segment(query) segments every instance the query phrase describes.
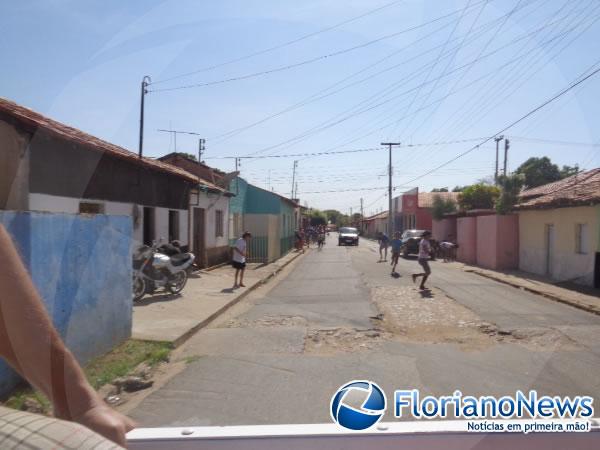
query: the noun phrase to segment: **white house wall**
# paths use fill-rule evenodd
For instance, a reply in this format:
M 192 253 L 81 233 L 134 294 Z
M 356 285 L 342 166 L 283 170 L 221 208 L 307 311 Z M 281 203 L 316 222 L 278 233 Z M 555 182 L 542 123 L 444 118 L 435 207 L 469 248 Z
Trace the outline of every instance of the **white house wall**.
M 599 249 L 600 206 L 591 207 L 573 207 L 544 210 L 519 211 L 519 268 L 524 271 L 546 276 L 547 259 L 546 226 L 550 224 L 554 225 L 555 237 L 554 256 L 551 263 L 552 271 L 551 277 L 558 281 L 566 281 L 570 280 L 582 284 L 593 285 L 595 252 Z M 576 253 L 576 224 L 587 224 L 589 231 L 589 238 L 588 247 L 585 254 Z
M 190 205 L 192 209 L 195 208 L 201 208 L 205 209 L 205 247 L 209 248 L 229 246 L 229 228 L 230 224 L 229 213 L 229 197 L 219 194 L 201 192 L 198 197 L 198 203 Z M 216 236 L 216 211 L 220 209 L 223 213 L 223 236 Z M 190 229 L 193 230 L 193 216 L 190 219 Z
M 103 205 L 103 210 L 104 214 L 117 215 L 132 216 L 134 205 L 130 203 L 113 202 L 94 199 L 85 199 L 66 197 L 35 193 L 29 194 L 29 210 L 34 211 L 79 214 L 79 202 L 97 203 Z M 169 208 L 154 207 L 155 217 L 155 240 L 163 239 L 166 242 L 168 238 L 168 224 Z M 183 245 L 189 244 L 188 235 L 188 211 L 184 210 L 175 210 L 179 212 L 179 239 Z M 139 220 L 136 227 L 134 223 L 133 233 L 133 237 L 137 245 L 143 241 L 143 205 L 138 205 L 139 211 Z

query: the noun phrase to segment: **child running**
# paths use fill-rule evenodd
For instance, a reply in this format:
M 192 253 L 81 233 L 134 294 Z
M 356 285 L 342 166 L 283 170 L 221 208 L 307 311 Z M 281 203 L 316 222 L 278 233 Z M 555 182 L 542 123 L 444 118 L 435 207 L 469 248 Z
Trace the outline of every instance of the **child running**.
M 392 256 L 391 261 L 392 269 L 391 276 L 397 275 L 396 268 L 401 251 L 402 241 L 400 238 L 400 232 L 395 232 L 391 244 Z
M 417 278 L 422 277 L 419 289 L 422 290 L 429 290 L 425 287 L 425 283 L 431 273 L 428 260 L 431 255 L 431 245 L 429 241 L 431 237 L 431 232 L 426 231 L 422 234 L 422 238 L 419 244 L 418 263 L 423 267 L 424 273 L 412 274 L 412 278 L 415 283 Z

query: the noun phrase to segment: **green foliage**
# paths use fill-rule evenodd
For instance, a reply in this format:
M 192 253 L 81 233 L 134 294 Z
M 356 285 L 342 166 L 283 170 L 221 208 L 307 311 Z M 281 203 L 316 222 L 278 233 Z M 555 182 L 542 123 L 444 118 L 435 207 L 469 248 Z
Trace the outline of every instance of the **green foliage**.
M 518 167 L 514 173 L 524 174 L 524 183 L 527 188 L 531 188 L 557 181 L 561 179 L 561 174 L 558 166 L 552 163 L 548 157 L 531 157 Z
M 310 225 L 313 226 L 326 225 L 327 223 L 327 216 L 324 212 L 317 209 L 312 209 L 309 215 L 310 221 Z
M 525 181 L 525 176 L 520 173 L 516 173 L 509 176 L 502 175 L 497 179 L 501 187 L 501 193 L 495 207 L 498 214 L 506 214 L 511 211 L 518 200 L 518 195 Z
M 441 220 L 444 216 L 444 214 L 456 212 L 456 203 L 451 199 L 443 199 L 441 196 L 437 195 L 433 198 L 432 215 L 433 219 L 437 220 Z
M 344 214 L 337 210 L 324 210 L 323 212 L 326 216 L 326 220 L 339 227 L 346 226 L 350 224 L 350 217 Z
M 436 188 L 432 189 L 431 193 L 432 192 L 448 192 L 448 188 L 446 187 L 442 187 L 444 188 Z
M 452 192 L 461 192 L 468 186 L 455 186 L 452 190 Z
M 576 164 L 573 166 L 563 165 L 562 170 L 561 168 L 560 173 L 561 179 L 566 178 L 577 174 L 581 171 L 578 164 Z
M 184 152 L 176 152 L 173 154 L 178 155 L 183 157 L 197 162 L 197 157 L 196 155 Z
M 500 195 L 500 190 L 498 187 L 480 183 L 464 188 L 459 196 L 458 204 L 462 210 L 483 209 L 490 209 L 494 207 L 496 201 Z

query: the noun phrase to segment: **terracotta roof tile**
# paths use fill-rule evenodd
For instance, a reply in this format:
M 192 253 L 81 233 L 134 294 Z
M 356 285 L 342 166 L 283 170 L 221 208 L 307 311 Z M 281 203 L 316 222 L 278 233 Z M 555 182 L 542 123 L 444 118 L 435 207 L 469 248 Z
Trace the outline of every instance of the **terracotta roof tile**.
M 556 182 L 547 184 L 536 188 L 525 190 L 520 194 L 521 202 L 517 207 L 519 209 L 525 209 L 546 208 L 575 206 L 600 203 L 600 167 L 592 170 L 580 173 Z
M 459 192 L 428 192 L 424 193 L 418 193 L 418 207 L 423 208 L 429 208 L 433 207 L 433 202 L 435 197 L 438 196 L 445 200 L 451 199 L 455 202 L 458 202 Z
M 64 140 L 80 144 L 96 151 L 104 152 L 118 158 L 152 169 L 178 176 L 194 183 L 199 181 L 196 176 L 180 168 L 146 157 L 140 158 L 137 154 L 86 133 L 82 131 L 49 118 L 28 108 L 24 107 L 4 98 L 0 97 L 0 117 L 7 116 L 11 118 L 17 123 L 30 132 L 44 132 Z

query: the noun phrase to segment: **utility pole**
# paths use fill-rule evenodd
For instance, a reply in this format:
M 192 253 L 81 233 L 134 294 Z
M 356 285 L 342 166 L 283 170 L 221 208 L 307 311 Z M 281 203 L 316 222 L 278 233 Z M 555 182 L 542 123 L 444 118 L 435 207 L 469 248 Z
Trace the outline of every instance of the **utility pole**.
M 145 100 L 145 96 L 148 92 L 147 87 L 151 82 L 151 78 L 148 76 L 144 76 L 141 85 L 141 92 L 140 113 L 140 117 L 139 140 L 139 147 L 138 151 L 140 159 L 143 155 L 143 138 L 144 122 Z
M 363 199 L 361 196 L 360 201 L 360 212 L 361 216 L 360 225 L 360 229 L 361 233 L 363 231 L 364 223 L 363 205 Z
M 401 146 L 401 143 L 395 143 L 389 142 L 387 143 L 381 143 L 382 146 L 388 146 L 389 154 L 388 180 L 388 233 L 388 237 L 391 237 L 393 233 L 393 228 L 392 205 L 392 170 L 393 172 L 392 163 L 392 146 Z
M 171 133 L 174 137 L 174 151 L 177 152 L 177 134 L 183 134 L 199 136 L 201 135 L 198 133 L 186 131 L 171 130 L 161 129 L 157 129 L 157 131 L 162 132 Z M 199 149 L 199 157 L 204 149 L 204 144 L 205 140 L 204 139 L 200 139 Z
M 202 156 L 205 150 L 205 142 L 206 140 L 202 138 L 200 138 L 199 141 L 198 160 L 198 162 L 202 163 Z
M 504 143 L 505 145 L 504 152 L 504 156 L 503 175 L 506 176 L 507 176 L 507 161 L 508 151 L 510 147 L 510 143 L 509 139 L 505 139 Z
M 495 170 L 494 181 L 497 186 L 498 182 L 498 178 L 499 160 L 499 142 L 505 137 L 501 135 L 494 138 L 494 139 L 496 143 L 496 153 L 495 166 Z
M 291 197 L 293 200 L 294 196 L 295 180 L 295 178 L 297 165 L 298 161 L 296 160 L 295 159 L 293 166 L 293 171 L 292 184 Z

